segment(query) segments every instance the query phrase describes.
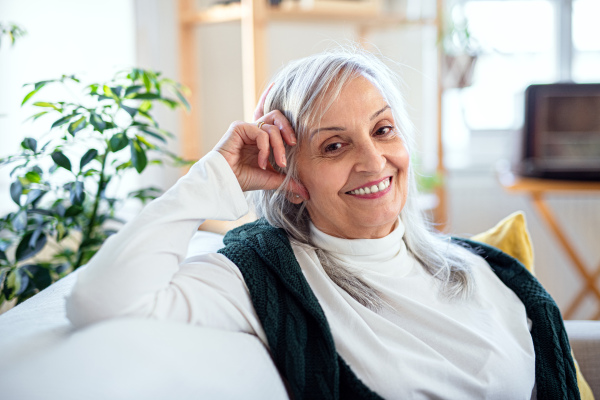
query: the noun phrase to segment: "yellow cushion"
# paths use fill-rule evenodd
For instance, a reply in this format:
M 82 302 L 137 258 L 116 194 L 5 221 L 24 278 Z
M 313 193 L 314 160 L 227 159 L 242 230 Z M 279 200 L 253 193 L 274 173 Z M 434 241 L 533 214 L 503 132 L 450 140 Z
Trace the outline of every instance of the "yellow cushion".
M 487 231 L 474 236 L 473 240 L 485 243 L 495 247 L 510 255 L 518 260 L 534 275 L 533 249 L 529 233 L 527 229 L 524 213 L 519 211 L 510 215 L 501 221 L 494 227 Z
M 533 249 L 530 236 L 527 229 L 525 217 L 523 212 L 519 211 L 510 215 L 501 221 L 494 227 L 487 231 L 472 237 L 473 240 L 485 243 L 495 247 L 512 256 L 518 260 L 534 275 L 534 264 Z M 584 378 L 580 371 L 577 361 L 573 358 L 575 362 L 579 392 L 582 400 L 594 400 L 593 394 L 587 382 Z

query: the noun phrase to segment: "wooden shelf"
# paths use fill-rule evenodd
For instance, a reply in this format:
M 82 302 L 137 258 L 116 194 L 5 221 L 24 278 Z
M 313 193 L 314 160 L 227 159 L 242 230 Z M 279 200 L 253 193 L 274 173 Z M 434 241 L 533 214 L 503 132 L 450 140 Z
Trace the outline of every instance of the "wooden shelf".
M 195 25 L 204 24 L 221 23 L 235 21 L 241 21 L 242 15 L 242 8 L 240 2 L 227 5 L 216 5 L 202 11 L 197 12 L 191 15 L 182 17 L 182 23 Z
M 280 6 L 267 6 L 265 13 L 266 19 L 277 21 L 317 21 L 358 23 L 365 27 L 372 28 L 377 28 L 397 26 L 422 26 L 426 25 L 433 26 L 437 24 L 436 18 L 424 19 L 408 19 L 403 15 L 382 15 L 380 9 L 369 2 L 351 1 L 331 1 L 321 0 L 315 2 L 313 8 L 306 8 L 301 3 L 294 1 L 283 2 Z M 241 21 L 243 14 L 243 8 L 240 2 L 227 5 L 215 5 L 205 10 L 200 11 L 182 18 L 182 23 L 191 25 L 214 24 Z

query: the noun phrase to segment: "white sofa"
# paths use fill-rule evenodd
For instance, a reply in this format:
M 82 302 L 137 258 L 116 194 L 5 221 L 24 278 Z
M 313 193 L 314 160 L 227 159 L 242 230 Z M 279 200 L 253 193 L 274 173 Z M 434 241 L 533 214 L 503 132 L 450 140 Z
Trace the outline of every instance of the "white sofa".
M 267 351 L 260 341 L 251 335 L 221 331 L 165 321 L 137 319 L 120 319 L 103 322 L 80 330 L 74 330 L 65 316 L 65 299 L 77 277 L 76 271 L 0 317 L 0 397 L 5 400 L 52 399 L 128 399 L 288 399 L 286 389 Z M 567 321 L 567 327 L 573 348 L 582 370 L 596 396 L 600 399 L 600 321 Z M 199 232 L 190 244 L 190 255 L 221 248 L 222 243 L 220 235 Z

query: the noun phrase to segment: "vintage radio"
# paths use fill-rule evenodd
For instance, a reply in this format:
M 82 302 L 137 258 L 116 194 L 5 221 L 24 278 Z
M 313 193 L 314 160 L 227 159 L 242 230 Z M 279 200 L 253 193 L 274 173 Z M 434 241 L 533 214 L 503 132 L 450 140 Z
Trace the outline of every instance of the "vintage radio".
M 525 95 L 525 116 L 522 159 L 520 165 L 520 174 L 526 176 L 553 179 L 578 180 L 600 180 L 600 84 L 556 83 L 558 84 L 532 85 L 527 88 Z

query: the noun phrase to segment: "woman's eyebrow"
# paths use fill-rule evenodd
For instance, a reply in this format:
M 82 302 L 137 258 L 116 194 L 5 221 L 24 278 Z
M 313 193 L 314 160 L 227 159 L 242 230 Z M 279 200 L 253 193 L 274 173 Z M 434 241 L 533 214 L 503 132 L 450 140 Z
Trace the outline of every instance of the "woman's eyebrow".
M 388 109 L 390 109 L 390 107 L 388 104 L 381 109 L 373 114 L 370 118 L 370 120 L 372 120 L 374 119 L 382 113 Z
M 309 136 L 309 140 L 311 140 L 314 135 L 322 131 L 343 131 L 347 130 L 343 127 L 335 126 L 330 126 L 332 127 L 318 128 L 314 129 L 310 134 Z M 390 105 L 385 105 L 383 108 L 375 112 L 370 118 L 370 120 L 372 120 L 388 109 L 390 109 Z

